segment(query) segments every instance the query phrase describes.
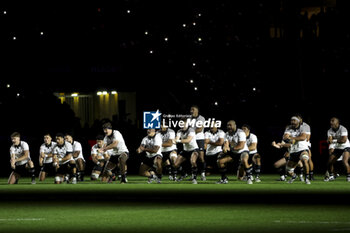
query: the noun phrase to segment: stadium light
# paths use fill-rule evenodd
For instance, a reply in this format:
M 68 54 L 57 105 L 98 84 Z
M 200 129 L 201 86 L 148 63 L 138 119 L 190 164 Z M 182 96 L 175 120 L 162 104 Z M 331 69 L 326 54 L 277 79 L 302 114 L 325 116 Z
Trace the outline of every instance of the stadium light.
M 197 91 L 199 89 L 196 87 L 194 87 L 194 90 Z
M 194 82 L 191 78 L 190 83 L 194 83 Z
M 7 84 L 7 88 L 10 88 L 10 84 Z
M 102 93 L 103 95 L 107 95 L 109 93 L 107 91 L 103 91 Z
M 78 93 L 72 93 L 71 96 L 74 97 L 78 97 Z
M 99 91 L 98 90 L 97 95 L 102 95 L 102 93 L 103 92 Z
M 117 93 L 117 91 L 112 91 L 111 94 L 116 95 Z

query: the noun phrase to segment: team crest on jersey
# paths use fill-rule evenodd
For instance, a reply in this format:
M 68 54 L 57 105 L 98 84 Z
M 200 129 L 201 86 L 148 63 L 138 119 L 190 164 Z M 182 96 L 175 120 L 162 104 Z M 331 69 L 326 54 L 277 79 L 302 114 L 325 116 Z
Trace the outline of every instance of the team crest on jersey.
M 146 129 L 159 129 L 161 124 L 161 114 L 158 109 L 157 111 L 147 111 L 143 112 L 143 128 Z

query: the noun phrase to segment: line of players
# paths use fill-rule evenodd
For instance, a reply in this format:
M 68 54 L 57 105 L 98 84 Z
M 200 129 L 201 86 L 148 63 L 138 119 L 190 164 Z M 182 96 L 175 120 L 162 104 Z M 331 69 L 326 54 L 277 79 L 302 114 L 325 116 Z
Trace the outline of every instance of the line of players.
M 223 184 L 228 183 L 227 172 L 227 163 L 239 161 L 237 175 L 241 180 L 246 179 L 248 184 L 253 184 L 253 173 L 255 173 L 255 181 L 260 183 L 261 156 L 257 151 L 257 136 L 251 133 L 249 125 L 243 125 L 241 130 L 237 128 L 235 121 L 231 120 L 227 124 L 227 133 L 213 126 L 204 134 L 204 128 L 190 128 L 185 125 L 176 133 L 163 125 L 157 133 L 154 129 L 147 130 L 147 134 L 136 151 L 141 157 L 140 175 L 148 177 L 148 182 L 161 182 L 164 167 L 171 180 L 180 181 L 186 177 L 186 173 L 191 173 L 192 184 L 197 184 L 197 174 L 200 174 L 200 179 L 204 181 L 210 170 L 217 166 L 222 178 L 216 183 Z M 53 142 L 51 136 L 47 134 L 44 138 L 44 143 L 40 149 L 39 163 L 41 167 L 39 177 L 41 181 L 45 179 L 47 173 L 55 175 L 55 183 L 59 184 L 65 181 L 69 181 L 73 184 L 84 178 L 85 162 L 80 143 L 73 140 L 71 135 L 56 134 L 56 142 Z M 308 185 L 313 178 L 313 163 L 311 157 L 311 146 L 310 141 L 311 133 L 310 126 L 303 122 L 302 116 L 296 115 L 291 118 L 291 124 L 286 128 L 281 143 L 272 142 L 272 145 L 278 149 L 287 148 L 287 151 L 282 158 L 275 163 L 275 167 L 280 171 L 281 181 L 286 180 L 286 175 L 291 175 L 290 184 L 298 177 L 294 169 L 300 168 L 300 178 Z M 127 161 L 129 153 L 122 135 L 119 131 L 113 129 L 111 123 L 107 123 L 103 125 L 105 136 L 97 136 L 97 144 L 92 147 L 91 151 L 92 159 L 95 164 L 91 176 L 93 180 L 111 181 L 115 179 L 115 171 L 119 170 L 121 183 L 127 183 Z M 334 165 L 341 157 L 347 171 L 347 181 L 350 181 L 350 167 L 348 161 L 350 157 L 350 145 L 345 127 L 339 124 L 339 119 L 331 118 L 331 128 L 328 132 L 328 138 L 330 153 L 325 181 L 331 181 L 335 179 L 334 170 Z M 17 183 L 20 176 L 28 170 L 35 184 L 35 172 L 34 165 L 30 158 L 28 143 L 21 141 L 19 133 L 13 133 L 11 137 L 13 144 L 10 149 L 12 172 L 9 179 L 10 184 Z M 203 121 L 203 117 L 199 115 L 198 106 L 192 106 L 191 110 L 192 118 Z M 177 144 L 182 144 L 183 149 L 177 154 Z

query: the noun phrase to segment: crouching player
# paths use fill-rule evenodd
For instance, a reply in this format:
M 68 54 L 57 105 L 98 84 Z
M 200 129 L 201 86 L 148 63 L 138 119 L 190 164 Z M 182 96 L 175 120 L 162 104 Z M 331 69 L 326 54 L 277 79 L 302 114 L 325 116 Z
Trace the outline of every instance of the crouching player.
M 44 137 L 44 142 L 41 146 L 40 148 L 39 165 L 41 168 L 41 170 L 39 174 L 39 179 L 40 181 L 44 181 L 47 175 L 47 174 L 54 175 L 55 173 L 55 169 L 53 165 L 53 151 L 56 145 L 56 142 L 52 142 L 52 139 L 50 134 L 45 134 Z
M 60 133 L 59 132 L 56 136 L 56 142 L 57 144 L 54 149 L 53 154 L 53 166 L 55 166 L 56 167 L 55 184 L 59 184 L 63 183 L 65 175 L 67 174 L 71 174 L 72 176 L 72 184 L 76 184 L 77 182 L 76 165 L 72 155 L 73 151 L 72 144 L 64 140 L 64 135 Z M 67 179 L 67 182 L 69 182 L 69 179 Z
M 165 164 L 165 170 L 168 172 L 169 176 L 169 180 L 176 180 L 177 178 L 175 172 L 174 165 L 177 158 L 177 149 L 175 141 L 175 131 L 171 129 L 164 125 L 161 125 L 161 129 L 160 129 L 159 133 L 162 139 L 162 145 L 161 150 L 163 157 L 163 164 Z
M 305 175 L 305 184 L 311 184 L 309 180 L 309 162 L 308 164 L 309 157 L 308 152 L 309 150 L 307 140 L 307 135 L 304 127 L 301 127 L 301 123 L 299 118 L 294 115 L 291 119 L 291 124 L 286 130 L 284 134 L 283 139 L 284 140 L 290 141 L 291 146 L 290 147 L 290 158 L 286 165 L 286 169 L 291 178 L 287 183 L 293 183 L 297 176 L 294 170 L 297 166 L 300 160 L 303 163 L 305 170 L 304 169 Z
M 217 167 L 217 160 L 218 156 L 222 153 L 222 147 L 224 143 L 225 135 L 224 131 L 214 126 L 210 128 L 210 130 L 205 132 L 204 139 L 205 137 L 204 146 L 206 150 L 205 156 L 206 166 L 207 173 L 205 174 L 208 175 Z
M 29 147 L 27 143 L 23 141 L 20 140 L 20 135 L 18 132 L 14 132 L 11 136 L 12 143 L 13 143 L 11 147 L 10 148 L 10 154 L 11 158 L 10 162 L 11 164 L 12 172 L 9 177 L 8 184 L 16 184 L 21 176 L 25 175 L 28 171 L 31 176 L 31 180 L 32 178 L 31 184 L 35 184 L 35 171 L 33 162 L 31 160 L 30 156 Z
M 72 135 L 67 133 L 65 136 L 65 140 L 72 144 L 73 150 L 73 155 L 72 153 L 73 158 L 75 161 L 77 169 L 77 177 L 79 181 L 84 181 L 85 169 L 85 160 L 82 151 L 82 147 L 80 142 L 74 140 Z
M 100 135 L 99 134 L 96 138 L 96 143 L 91 149 L 91 154 L 92 160 L 95 164 L 95 165 L 92 170 L 91 176 L 91 180 L 97 180 L 101 176 L 103 182 L 106 182 L 108 178 L 109 177 L 105 174 L 100 175 L 103 173 L 105 166 L 110 157 L 107 152 L 101 153 L 99 150 L 103 147 L 104 141 L 103 142 L 104 136 Z
M 162 174 L 162 155 L 161 151 L 162 141 L 160 134 L 157 134 L 155 129 L 147 129 L 147 136 L 142 139 L 140 147 L 135 151 L 139 154 L 145 153 L 146 154 L 141 158 L 142 162 L 139 171 L 139 175 L 148 177 L 148 183 L 152 183 L 154 180 L 161 184 Z M 154 174 L 154 167 L 156 172 Z

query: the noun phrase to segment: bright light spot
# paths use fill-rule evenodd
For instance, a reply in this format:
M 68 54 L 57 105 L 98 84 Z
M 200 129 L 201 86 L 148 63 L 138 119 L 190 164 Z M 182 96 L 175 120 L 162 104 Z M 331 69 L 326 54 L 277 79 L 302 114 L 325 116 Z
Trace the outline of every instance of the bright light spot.
M 194 82 L 191 78 L 190 83 L 194 83 Z
M 14 40 L 18 39 L 14 36 L 13 39 Z
M 103 95 L 107 95 L 109 93 L 107 91 L 103 91 L 102 93 Z
M 20 93 L 17 93 L 17 97 L 21 96 L 20 95 Z
M 164 41 L 168 41 L 168 37 L 166 37 L 165 36 Z
M 256 91 L 256 89 L 257 88 L 253 87 L 253 91 Z
M 202 40 L 201 36 L 200 38 L 199 36 L 198 41 L 201 42 Z
M 185 28 L 186 26 L 186 24 L 181 25 Z
M 44 35 L 44 32 L 40 32 L 40 35 Z
M 199 12 L 198 17 L 201 17 L 201 13 L 200 14 Z
M 199 89 L 196 87 L 194 87 L 194 90 L 197 91 Z
M 216 102 L 213 104 L 217 106 L 218 104 L 218 102 Z
M 117 91 L 112 91 L 111 94 L 116 95 L 117 93 Z
M 196 63 L 192 63 L 193 68 L 195 65 L 196 67 Z
M 73 97 L 77 97 L 78 95 L 78 93 L 72 93 L 71 96 Z
M 103 92 L 99 91 L 98 90 L 97 95 L 102 95 L 102 93 Z
M 191 24 L 194 26 L 196 26 L 196 23 L 194 22 Z
M 7 84 L 7 88 L 10 88 L 10 84 Z
M 127 13 L 130 14 L 132 12 L 129 10 L 127 10 Z
M 152 54 L 153 54 L 153 50 L 150 50 L 149 53 Z
M 3 11 L 3 14 L 6 15 L 7 13 L 7 11 Z
M 148 31 L 144 31 L 146 32 L 143 34 L 148 35 Z

